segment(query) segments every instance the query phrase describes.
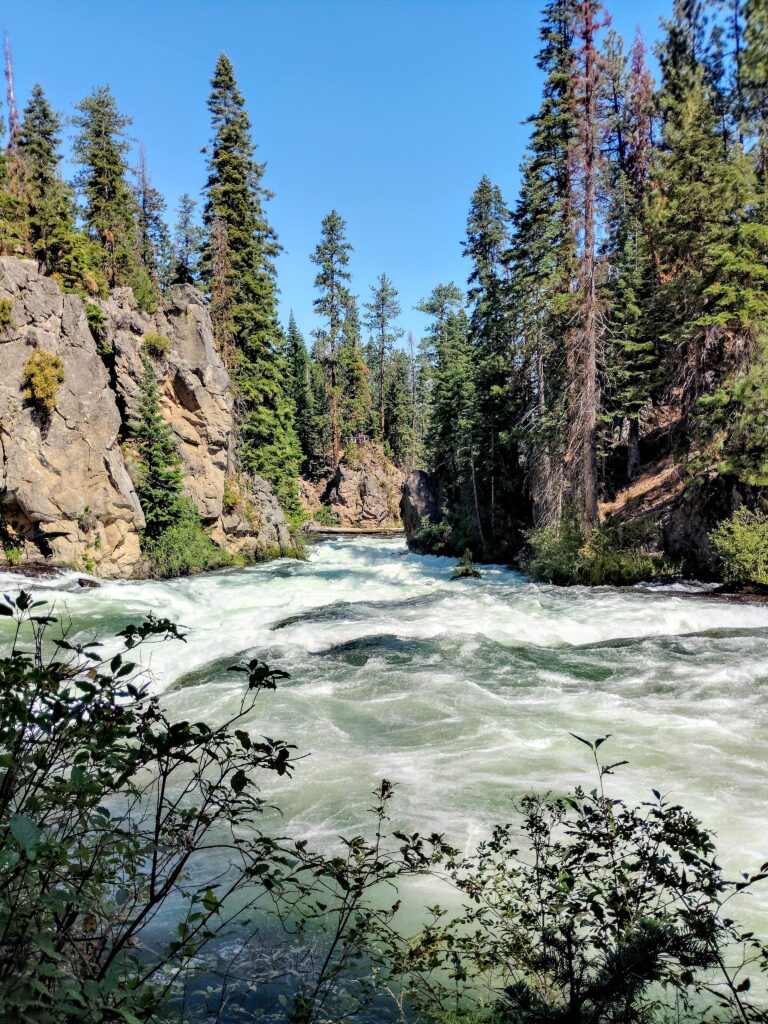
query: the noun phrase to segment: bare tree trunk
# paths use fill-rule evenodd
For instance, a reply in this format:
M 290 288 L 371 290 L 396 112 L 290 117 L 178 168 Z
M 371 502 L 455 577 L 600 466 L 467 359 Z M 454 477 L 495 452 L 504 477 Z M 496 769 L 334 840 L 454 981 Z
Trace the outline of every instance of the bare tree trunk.
M 380 432 L 382 444 L 384 441 L 385 419 L 384 371 L 385 365 L 385 343 L 384 330 L 382 327 L 382 333 L 380 341 L 379 363 L 380 419 Z
M 481 543 L 485 544 L 485 540 L 482 525 L 480 513 L 475 472 L 474 451 L 470 457 L 470 461 L 472 480 L 473 494 L 478 532 Z

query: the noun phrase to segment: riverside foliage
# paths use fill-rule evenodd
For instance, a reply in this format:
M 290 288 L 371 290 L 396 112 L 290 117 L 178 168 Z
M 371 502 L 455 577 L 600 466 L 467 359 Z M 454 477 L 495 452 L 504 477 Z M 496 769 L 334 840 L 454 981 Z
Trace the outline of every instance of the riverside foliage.
M 596 788 L 561 796 L 531 795 L 469 855 L 460 854 L 443 836 L 392 831 L 388 821 L 395 788 L 384 780 L 374 793 L 370 834 L 343 838 L 330 856 L 313 851 L 304 838 L 265 835 L 259 781 L 298 769 L 294 747 L 281 740 L 254 737 L 252 719 L 257 699 L 287 677 L 256 660 L 232 668 L 243 677 L 242 701 L 221 725 L 169 720 L 133 658 L 151 643 L 183 642 L 184 634 L 170 620 L 154 618 L 121 630 L 122 653 L 51 634 L 56 620 L 26 592 L 0 602 L 0 614 L 14 625 L 12 646 L 0 665 L 0 1012 L 4 1018 L 39 1024 L 69 1024 L 76 1020 L 134 1024 L 238 1022 L 266 1010 L 284 1024 L 318 1024 L 353 1019 L 364 1011 L 428 1024 L 487 1020 L 496 1024 L 634 1024 L 669 1020 L 764 1024 L 768 1015 L 750 988 L 766 965 L 767 948 L 734 925 L 729 904 L 764 879 L 768 866 L 730 882 L 717 862 L 713 837 L 691 814 L 657 794 L 637 807 L 610 795 L 606 781 L 621 764 L 601 760 L 604 739 L 584 741 L 595 763 Z M 424 908 L 420 930 L 406 936 L 397 925 L 403 879 L 427 873 L 456 890 L 461 909 Z

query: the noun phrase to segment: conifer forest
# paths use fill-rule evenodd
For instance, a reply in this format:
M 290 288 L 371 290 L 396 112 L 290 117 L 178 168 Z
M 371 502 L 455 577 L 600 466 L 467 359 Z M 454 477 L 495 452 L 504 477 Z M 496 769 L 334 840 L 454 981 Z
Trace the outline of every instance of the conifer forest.
M 79 17 L 42 0 L 38 29 L 23 10 L 8 16 L 0 124 L 0 1024 L 768 1024 L 768 0 L 667 0 L 660 22 L 629 0 L 531 0 L 395 0 L 391 5 L 221 0 L 192 31 L 159 3 L 153 34 L 174 58 L 150 95 L 122 69 L 61 110 L 72 81 L 41 49 Z M 388 142 L 389 121 L 434 143 L 434 162 L 406 182 Z M 443 153 L 460 151 L 490 166 L 458 200 Z M 114 11 L 97 11 L 81 29 L 89 42 L 128 29 Z M 141 139 L 142 106 L 163 110 L 166 151 Z M 418 230 L 436 210 L 457 238 L 449 255 Z M 293 202 L 321 202 L 298 253 Z M 509 52 L 509 105 L 496 89 L 499 37 Z M 175 118 L 208 125 L 179 152 Z M 293 124 L 288 94 L 298 81 L 306 117 Z M 187 181 L 204 169 L 194 190 L 169 194 L 157 182 Z M 399 260 L 384 239 L 389 220 L 402 231 Z M 287 155 L 307 158 L 283 191 Z M 451 112 L 449 150 L 437 107 Z M 311 176 L 331 151 L 330 178 Z M 275 57 L 291 36 L 296 60 Z M 188 87 L 204 53 L 199 93 Z

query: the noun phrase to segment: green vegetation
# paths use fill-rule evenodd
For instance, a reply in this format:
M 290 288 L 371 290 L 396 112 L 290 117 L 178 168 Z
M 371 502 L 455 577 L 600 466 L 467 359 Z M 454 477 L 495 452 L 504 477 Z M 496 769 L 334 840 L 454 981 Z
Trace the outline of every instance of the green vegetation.
M 467 548 L 464 552 L 461 560 L 454 570 L 451 577 L 452 580 L 471 579 L 477 579 L 481 578 L 481 572 L 475 567 L 471 550 Z
M 46 351 L 37 349 L 31 354 L 24 365 L 22 379 L 22 392 L 25 400 L 31 404 L 39 414 L 48 418 L 56 407 L 59 389 L 65 378 L 64 365 L 60 356 Z
M 556 796 L 525 796 L 506 825 L 498 825 L 473 853 L 460 853 L 441 835 L 389 833 L 394 787 L 384 779 L 374 792 L 370 834 L 341 839 L 338 853 L 324 858 L 299 837 L 273 838 L 258 827 L 265 806 L 260 781 L 294 773 L 293 748 L 282 740 L 252 737 L 256 701 L 288 677 L 255 659 L 232 668 L 244 681 L 242 701 L 223 723 L 171 721 L 133 660 L 147 644 L 183 642 L 185 634 L 169 620 L 154 617 L 120 631 L 123 650 L 105 657 L 101 644 L 52 634 L 57 622 L 45 605 L 23 592 L 0 600 L 0 615 L 12 621 L 15 638 L 0 665 L 0 1010 L 5 1018 L 60 1024 L 76 1020 L 150 1023 L 208 1020 L 212 1007 L 229 1008 L 219 1019 L 235 1020 L 242 997 L 269 984 L 290 1024 L 335 1022 L 397 1007 L 418 1024 L 488 1020 L 497 1024 L 594 1024 L 716 1020 L 755 1024 L 765 1019 L 758 998 L 752 1001 L 749 979 L 768 967 L 761 944 L 734 924 L 731 901 L 764 881 L 768 867 L 729 882 L 718 863 L 712 835 L 688 811 L 658 794 L 632 805 L 608 793 L 608 780 L 621 764 L 602 761 L 604 739 L 582 740 L 595 762 L 596 786 Z M 401 881 L 415 874 L 453 889 L 462 900 L 453 915 L 435 905 L 425 909 L 417 932 L 403 937 L 394 925 Z M 273 965 L 312 949 L 301 969 L 276 978 Z M 266 951 L 254 918 L 277 910 Z
M 13 323 L 13 305 L 11 299 L 0 299 L 0 328 L 11 326 Z
M 723 579 L 727 584 L 744 587 L 768 587 L 768 515 L 758 510 L 753 511 L 742 506 L 728 519 L 720 523 L 712 533 L 711 538 L 721 562 Z
M 339 525 L 339 518 L 336 512 L 332 509 L 330 505 L 323 505 L 313 514 L 314 521 L 320 525 L 326 527 L 334 527 Z
M 167 355 L 171 347 L 171 341 L 166 337 L 158 333 L 150 333 L 144 336 L 142 345 L 143 349 L 153 358 L 160 359 Z
M 149 357 L 145 355 L 137 419 L 130 425 L 131 446 L 138 465 L 137 492 L 145 519 L 143 550 L 147 560 L 149 573 L 160 577 L 189 575 L 230 564 L 229 555 L 214 544 L 203 529 L 196 507 L 184 491 L 182 464 L 171 429 L 161 414 L 155 374 Z
M 572 518 L 564 518 L 558 526 L 541 527 L 530 531 L 527 536 L 528 551 L 523 564 L 524 570 L 535 579 L 566 586 L 581 584 L 595 586 L 601 585 L 628 586 L 640 582 L 674 575 L 677 569 L 663 556 L 647 549 L 652 526 L 637 522 L 619 526 L 605 524 L 591 530 L 586 537 Z

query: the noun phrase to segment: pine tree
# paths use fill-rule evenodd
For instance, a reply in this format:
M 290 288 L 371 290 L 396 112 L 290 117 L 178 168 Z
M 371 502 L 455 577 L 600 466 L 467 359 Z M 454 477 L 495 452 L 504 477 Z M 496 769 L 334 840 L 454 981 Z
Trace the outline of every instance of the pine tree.
M 471 259 L 472 269 L 469 277 L 470 331 L 475 363 L 479 430 L 477 475 L 484 505 L 489 508 L 489 525 L 492 536 L 501 526 L 501 509 L 516 504 L 522 483 L 518 462 L 516 424 L 520 414 L 520 399 L 515 360 L 515 330 L 511 308 L 506 265 L 510 241 L 509 230 L 511 216 L 499 188 L 484 176 L 472 196 L 467 224 L 467 237 L 463 247 L 464 255 Z
M 166 203 L 160 192 L 152 186 L 149 177 L 143 145 L 140 149 L 136 189 L 138 258 L 141 266 L 146 273 L 151 289 L 144 302 L 145 308 L 155 304 L 160 293 L 168 290 L 171 282 L 173 263 L 171 242 L 168 228 L 164 218 Z
M 376 285 L 370 285 L 371 301 L 363 306 L 367 311 L 365 323 L 371 333 L 372 349 L 375 354 L 376 370 L 376 396 L 379 415 L 377 424 L 379 437 L 383 442 L 387 437 L 385 386 L 385 370 L 388 356 L 396 342 L 405 333 L 395 323 L 401 312 L 397 299 L 398 293 L 385 273 L 378 276 Z
M 35 84 L 19 125 L 16 139 L 17 155 L 24 168 L 28 254 L 36 259 L 43 272 L 55 275 L 65 289 L 86 295 L 99 293 L 106 285 L 100 269 L 100 254 L 96 245 L 88 240 L 76 227 L 76 212 L 73 192 L 60 177 L 61 120 L 51 107 L 41 87 Z
M 538 113 L 531 118 L 532 131 L 528 154 L 523 164 L 521 191 L 513 216 L 514 231 L 510 256 L 512 300 L 518 319 L 517 325 L 528 384 L 525 395 L 526 465 L 535 521 L 539 524 L 558 522 L 563 508 L 563 473 L 567 427 L 567 405 L 565 335 L 575 315 L 576 248 L 572 225 L 571 155 L 576 142 L 577 128 L 574 90 L 576 57 L 573 44 L 574 0 L 552 0 L 545 5 L 540 36 L 543 45 L 536 62 L 545 75 L 542 101 Z
M 407 353 L 401 349 L 394 349 L 388 363 L 385 382 L 385 420 L 387 427 L 385 443 L 395 462 L 405 468 L 412 468 L 415 438 L 414 437 L 413 402 L 411 372 L 411 362 Z
M 146 522 L 145 537 L 155 539 L 166 530 L 176 524 L 190 512 L 190 500 L 184 495 L 182 464 L 171 428 L 162 417 L 155 374 L 149 357 L 145 355 L 140 387 L 140 398 L 137 417 L 130 425 L 130 434 L 140 460 L 140 474 L 137 491 Z
M 208 102 L 213 134 L 209 160 L 204 217 L 206 236 L 202 259 L 202 275 L 209 291 L 217 341 L 228 358 L 237 388 L 238 457 L 245 472 L 262 474 L 272 485 L 285 511 L 298 515 L 299 508 L 296 484 L 300 455 L 294 424 L 294 407 L 284 388 L 285 368 L 278 352 L 283 343 L 277 313 L 275 258 L 279 250 L 277 238 L 264 213 L 264 202 L 269 196 L 262 184 L 264 165 L 255 162 L 250 121 L 229 60 L 223 53 L 217 61 Z
M 189 194 L 185 193 L 180 197 L 173 241 L 173 263 L 172 284 L 194 284 L 198 280 L 200 252 L 203 241 L 203 229 L 195 221 L 195 209 L 198 204 Z
M 284 358 L 288 375 L 288 393 L 295 407 L 295 427 L 302 453 L 302 471 L 307 472 L 312 458 L 313 430 L 312 419 L 313 415 L 310 374 L 310 362 L 304 338 L 298 328 L 292 310 L 285 338 Z
M 348 292 L 344 299 L 344 317 L 342 327 L 342 339 L 338 351 L 339 411 L 342 434 L 345 438 L 351 436 L 366 435 L 371 426 L 372 404 L 372 397 L 369 381 L 369 371 L 362 351 L 360 331 L 360 320 L 357 299 Z
M 346 223 L 334 209 L 323 219 L 321 229 L 321 240 L 312 254 L 311 259 L 319 269 L 315 279 L 315 287 L 320 291 L 313 303 L 314 311 L 325 320 L 325 328 L 315 332 L 316 344 L 316 357 L 324 368 L 330 433 L 330 452 L 333 465 L 337 465 L 341 452 L 340 391 L 338 355 L 345 315 L 349 300 L 349 291 L 346 284 L 351 276 L 348 270 L 349 254 L 353 250 L 345 235 Z
M 83 215 L 87 235 L 100 246 L 102 271 L 109 286 L 122 285 L 138 286 L 139 292 L 146 281 L 137 257 L 136 202 L 127 177 L 129 169 L 127 159 L 131 147 L 125 132 L 133 121 L 121 114 L 108 85 L 98 88 L 77 105 L 73 122 L 79 131 L 74 143 L 74 158 L 81 168 L 75 180 L 84 200 Z

